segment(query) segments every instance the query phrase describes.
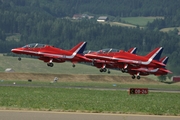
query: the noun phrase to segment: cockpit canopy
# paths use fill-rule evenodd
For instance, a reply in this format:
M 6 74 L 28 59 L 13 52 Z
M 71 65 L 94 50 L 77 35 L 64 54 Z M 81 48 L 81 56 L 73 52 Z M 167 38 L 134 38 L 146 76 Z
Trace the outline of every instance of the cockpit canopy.
M 29 44 L 22 47 L 24 48 L 42 48 L 46 46 L 45 44 L 33 43 L 31 44 Z
M 108 53 L 115 52 L 119 52 L 119 49 L 109 48 L 105 48 L 107 49 L 103 49 L 96 52 L 99 53 Z
M 87 50 L 82 53 L 84 54 L 88 54 L 96 52 L 97 51 Z

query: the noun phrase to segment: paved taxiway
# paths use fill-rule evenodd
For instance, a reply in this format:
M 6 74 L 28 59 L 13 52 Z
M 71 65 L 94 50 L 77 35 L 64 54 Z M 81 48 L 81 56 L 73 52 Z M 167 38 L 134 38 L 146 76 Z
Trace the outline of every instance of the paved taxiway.
M 180 120 L 180 116 L 165 116 L 147 115 L 142 115 L 124 114 L 115 114 L 97 113 L 86 113 L 68 112 L 60 112 L 42 111 L 28 111 L 10 110 L 0 110 L 0 120 Z

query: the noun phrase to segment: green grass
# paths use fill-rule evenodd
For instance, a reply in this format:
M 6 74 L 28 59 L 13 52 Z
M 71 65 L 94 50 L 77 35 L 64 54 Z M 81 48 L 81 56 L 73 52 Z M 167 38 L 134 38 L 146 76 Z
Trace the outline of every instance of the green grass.
M 130 95 L 125 91 L 117 91 L 119 90 L 114 91 L 100 90 L 78 89 L 53 88 L 51 87 L 0 87 L 0 104 L 1 108 L 8 109 L 17 109 L 21 110 L 25 109 L 30 110 L 35 110 L 58 111 L 72 111 L 89 112 L 100 113 L 98 112 L 113 113 L 125 113 L 144 114 L 167 115 L 180 115 L 180 100 L 179 102 L 180 94 L 178 93 L 150 93 L 147 95 Z
M 169 28 L 164 28 L 159 31 L 163 31 L 161 32 L 167 32 L 172 31 L 176 28 L 180 31 L 180 27 L 171 27 Z
M 54 66 L 52 67 L 48 67 L 46 63 L 40 60 L 33 58 L 28 58 L 22 57 L 22 60 L 20 61 L 18 61 L 18 57 L 4 56 L 1 53 L 0 55 L 0 72 L 4 72 L 6 69 L 7 68 L 12 68 L 15 72 L 24 73 L 46 73 L 63 74 L 96 74 L 107 75 L 106 71 L 105 73 L 103 73 L 99 72 L 99 69 L 93 66 L 84 64 L 77 63 L 75 68 L 72 67 L 72 63 L 71 62 L 59 63 L 54 63 Z M 110 70 L 111 72 L 110 76 L 111 75 L 127 76 L 131 77 L 130 75 L 126 73 L 122 73 L 121 71 L 115 70 Z M 148 77 L 155 80 L 159 80 L 158 79 L 157 77 L 153 75 L 150 75 L 146 77 Z
M 146 26 L 147 23 L 150 22 L 151 22 L 155 19 L 165 19 L 162 17 L 122 17 L 121 20 L 126 22 L 127 23 L 134 24 L 132 25 Z
M 72 63 L 71 62 L 59 63 L 54 63 L 54 66 L 52 67 L 48 67 L 46 63 L 40 60 L 32 58 L 24 58 L 23 56 L 21 61 L 18 61 L 18 57 L 4 56 L 0 56 L 0 72 L 4 72 L 6 68 L 12 68 L 15 72 L 32 73 L 49 73 L 66 74 L 100 74 L 104 74 L 106 75 L 108 73 L 100 73 L 98 68 L 88 65 L 77 63 L 75 68 L 72 67 Z M 111 69 L 111 74 L 122 75 L 122 73 L 120 71 L 112 70 Z
M 48 67 L 46 63 L 40 60 L 32 58 L 28 58 L 22 57 L 22 60 L 20 61 L 18 61 L 18 57 L 4 56 L 1 53 L 0 55 L 0 72 L 4 72 L 6 69 L 7 68 L 12 68 L 15 72 L 24 73 L 46 73 L 63 74 L 96 74 L 107 75 L 106 71 L 105 73 L 103 73 L 99 72 L 99 69 L 93 66 L 84 64 L 77 63 L 75 68 L 72 67 L 72 63 L 71 62 L 59 63 L 54 63 L 54 66 L 52 67 Z M 122 73 L 121 71 L 117 70 L 109 70 L 111 71 L 111 75 L 129 76 L 131 77 L 130 75 L 126 73 Z M 155 80 L 158 80 L 156 76 L 152 75 L 146 76 Z
M 130 27 L 136 27 L 136 25 L 126 24 L 127 23 L 114 22 L 109 22 L 109 23 L 112 27 L 113 25 L 117 26 Z
M 84 87 L 101 88 L 109 88 L 114 89 L 131 88 L 144 88 L 155 89 L 172 90 L 180 90 L 180 84 L 176 83 L 172 84 L 139 84 L 124 83 L 118 82 L 101 82 L 97 81 L 85 82 L 80 81 L 82 82 L 75 81 L 77 82 L 72 81 L 64 82 L 65 81 L 60 81 L 53 83 L 51 82 L 53 81 L 45 82 L 33 80 L 33 82 L 22 81 L 14 80 L 3 80 L 5 81 L 0 81 L 0 85 L 13 85 L 13 84 L 15 81 L 16 85 L 25 85 L 30 86 L 32 85 L 44 87 Z

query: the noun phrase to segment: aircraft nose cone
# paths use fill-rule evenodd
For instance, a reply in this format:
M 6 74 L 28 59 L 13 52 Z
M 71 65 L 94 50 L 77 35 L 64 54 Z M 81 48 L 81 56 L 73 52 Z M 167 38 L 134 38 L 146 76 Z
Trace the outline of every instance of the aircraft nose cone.
M 18 49 L 11 49 L 11 52 L 15 53 L 19 53 Z
M 11 52 L 14 52 L 15 50 L 16 49 L 11 49 Z

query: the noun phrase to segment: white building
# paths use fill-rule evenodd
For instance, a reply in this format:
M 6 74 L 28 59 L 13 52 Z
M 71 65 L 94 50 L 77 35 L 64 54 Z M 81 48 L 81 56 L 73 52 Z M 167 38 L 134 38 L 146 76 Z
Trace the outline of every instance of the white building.
M 104 22 L 108 20 L 108 17 L 106 16 L 101 16 L 96 20 L 99 22 Z

